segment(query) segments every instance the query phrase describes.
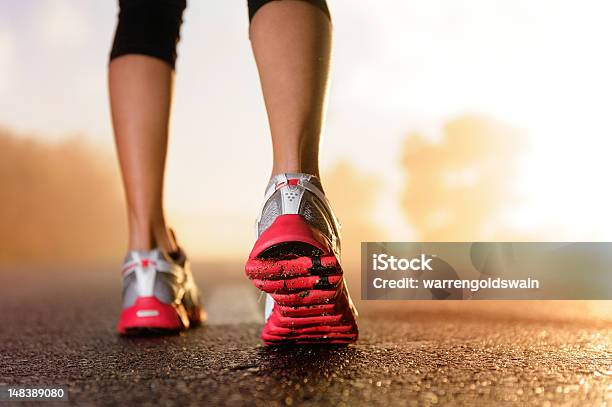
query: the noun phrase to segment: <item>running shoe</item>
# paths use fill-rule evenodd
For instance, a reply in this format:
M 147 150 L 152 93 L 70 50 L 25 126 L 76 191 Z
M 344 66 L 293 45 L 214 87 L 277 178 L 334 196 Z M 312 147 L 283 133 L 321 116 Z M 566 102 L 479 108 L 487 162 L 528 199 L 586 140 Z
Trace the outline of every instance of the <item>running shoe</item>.
M 267 187 L 263 207 L 256 224 L 258 238 L 247 261 L 245 269 L 247 275 L 255 286 L 266 294 L 265 324 L 260 338 L 267 344 L 286 344 L 327 343 L 348 344 L 356 341 L 358 336 L 356 321 L 357 313 L 349 294 L 340 264 L 340 226 L 323 192 L 319 179 L 313 175 L 298 173 L 288 173 L 274 176 Z
M 129 251 L 125 258 L 122 271 L 123 279 L 123 297 L 122 309 L 117 327 L 117 331 L 121 334 L 171 333 L 183 330 L 203 322 L 206 316 L 201 304 L 199 291 L 194 281 L 188 260 L 182 249 L 171 255 L 159 249 L 148 251 Z

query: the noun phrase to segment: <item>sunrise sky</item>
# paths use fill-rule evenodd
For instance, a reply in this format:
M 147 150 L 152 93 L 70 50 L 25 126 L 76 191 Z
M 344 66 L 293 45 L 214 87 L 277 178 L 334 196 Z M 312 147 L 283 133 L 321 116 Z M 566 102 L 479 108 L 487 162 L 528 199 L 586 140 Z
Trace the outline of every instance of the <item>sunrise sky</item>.
M 602 0 L 569 1 L 433 0 L 379 1 L 329 0 L 335 28 L 333 71 L 328 115 L 322 151 L 323 173 L 333 172 L 339 162 L 348 163 L 356 175 L 376 179 L 378 190 L 370 216 L 389 240 L 408 240 L 419 237 L 402 208 L 407 180 L 402 162 L 407 136 L 417 134 L 433 146 L 444 141 L 446 124 L 464 116 L 485 118 L 510 129 L 505 137 L 524 137 L 525 144 L 516 157 L 517 169 L 513 176 L 498 180 L 511 188 L 517 200 L 500 210 L 499 221 L 526 235 L 533 232 L 544 240 L 612 240 L 612 191 L 610 187 L 612 139 L 610 112 L 612 89 L 612 56 L 609 41 L 612 36 L 612 3 Z M 186 12 L 179 52 L 167 179 L 167 208 L 182 237 L 196 253 L 243 254 L 252 242 L 254 221 L 271 167 L 271 151 L 265 112 L 247 33 L 248 21 L 244 0 L 191 1 Z M 106 65 L 118 7 L 114 1 L 25 0 L 0 3 L 0 126 L 54 143 L 75 135 L 82 136 L 115 166 L 106 87 Z M 459 177 L 469 183 L 470 171 Z M 426 187 L 417 198 L 426 200 Z

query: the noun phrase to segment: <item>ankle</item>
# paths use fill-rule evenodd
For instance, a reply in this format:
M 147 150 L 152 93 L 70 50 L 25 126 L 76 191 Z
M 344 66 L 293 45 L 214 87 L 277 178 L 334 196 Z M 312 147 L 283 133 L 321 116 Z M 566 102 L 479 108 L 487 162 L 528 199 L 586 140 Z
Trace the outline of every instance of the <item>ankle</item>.
M 302 145 L 292 146 L 284 146 L 284 149 L 277 146 L 273 146 L 274 148 L 272 176 L 284 173 L 302 173 L 314 175 L 319 177 L 319 156 L 318 145 L 311 142 L 306 144 L 305 140 L 319 139 L 311 135 L 307 137 L 302 137 Z
M 129 250 L 152 250 L 158 248 L 167 252 L 173 252 L 177 250 L 177 245 L 172 234 L 167 226 L 163 217 L 156 220 L 151 220 L 141 221 L 136 218 L 131 218 L 129 222 Z

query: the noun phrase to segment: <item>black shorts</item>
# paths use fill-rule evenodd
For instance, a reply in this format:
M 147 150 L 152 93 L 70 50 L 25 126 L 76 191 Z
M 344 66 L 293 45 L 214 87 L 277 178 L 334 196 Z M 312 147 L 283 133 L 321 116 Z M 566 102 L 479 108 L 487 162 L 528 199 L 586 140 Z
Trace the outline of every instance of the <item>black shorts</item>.
M 120 9 L 117 26 L 110 56 L 111 60 L 122 55 L 133 54 L 144 54 L 166 61 L 173 69 L 177 56 L 176 47 L 180 38 L 180 31 L 183 13 L 187 5 L 185 0 L 119 0 Z M 247 0 L 249 19 L 250 21 L 257 11 L 268 2 L 282 0 Z M 330 14 L 325 0 L 301 0 L 311 3 L 323 11 L 329 18 Z

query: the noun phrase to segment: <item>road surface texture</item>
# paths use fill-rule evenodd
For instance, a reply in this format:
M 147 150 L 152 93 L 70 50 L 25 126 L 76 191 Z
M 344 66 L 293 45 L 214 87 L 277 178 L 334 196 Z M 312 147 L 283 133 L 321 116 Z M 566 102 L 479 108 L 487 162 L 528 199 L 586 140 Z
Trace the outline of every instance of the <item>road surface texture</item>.
M 610 303 L 510 302 L 359 302 L 361 337 L 357 345 L 341 348 L 317 347 L 287 348 L 263 347 L 258 338 L 261 322 L 259 296 L 242 276 L 239 265 L 205 265 L 214 272 L 198 276 L 206 297 L 210 319 L 207 325 L 172 337 L 124 338 L 115 335 L 114 326 L 119 309 L 120 280 L 114 268 L 82 268 L 71 270 L 0 268 L 0 385 L 62 385 L 68 389 L 70 405 L 211 405 L 300 406 L 523 405 L 553 406 L 560 405 L 612 405 L 612 308 Z M 356 281 L 353 292 L 359 293 Z

